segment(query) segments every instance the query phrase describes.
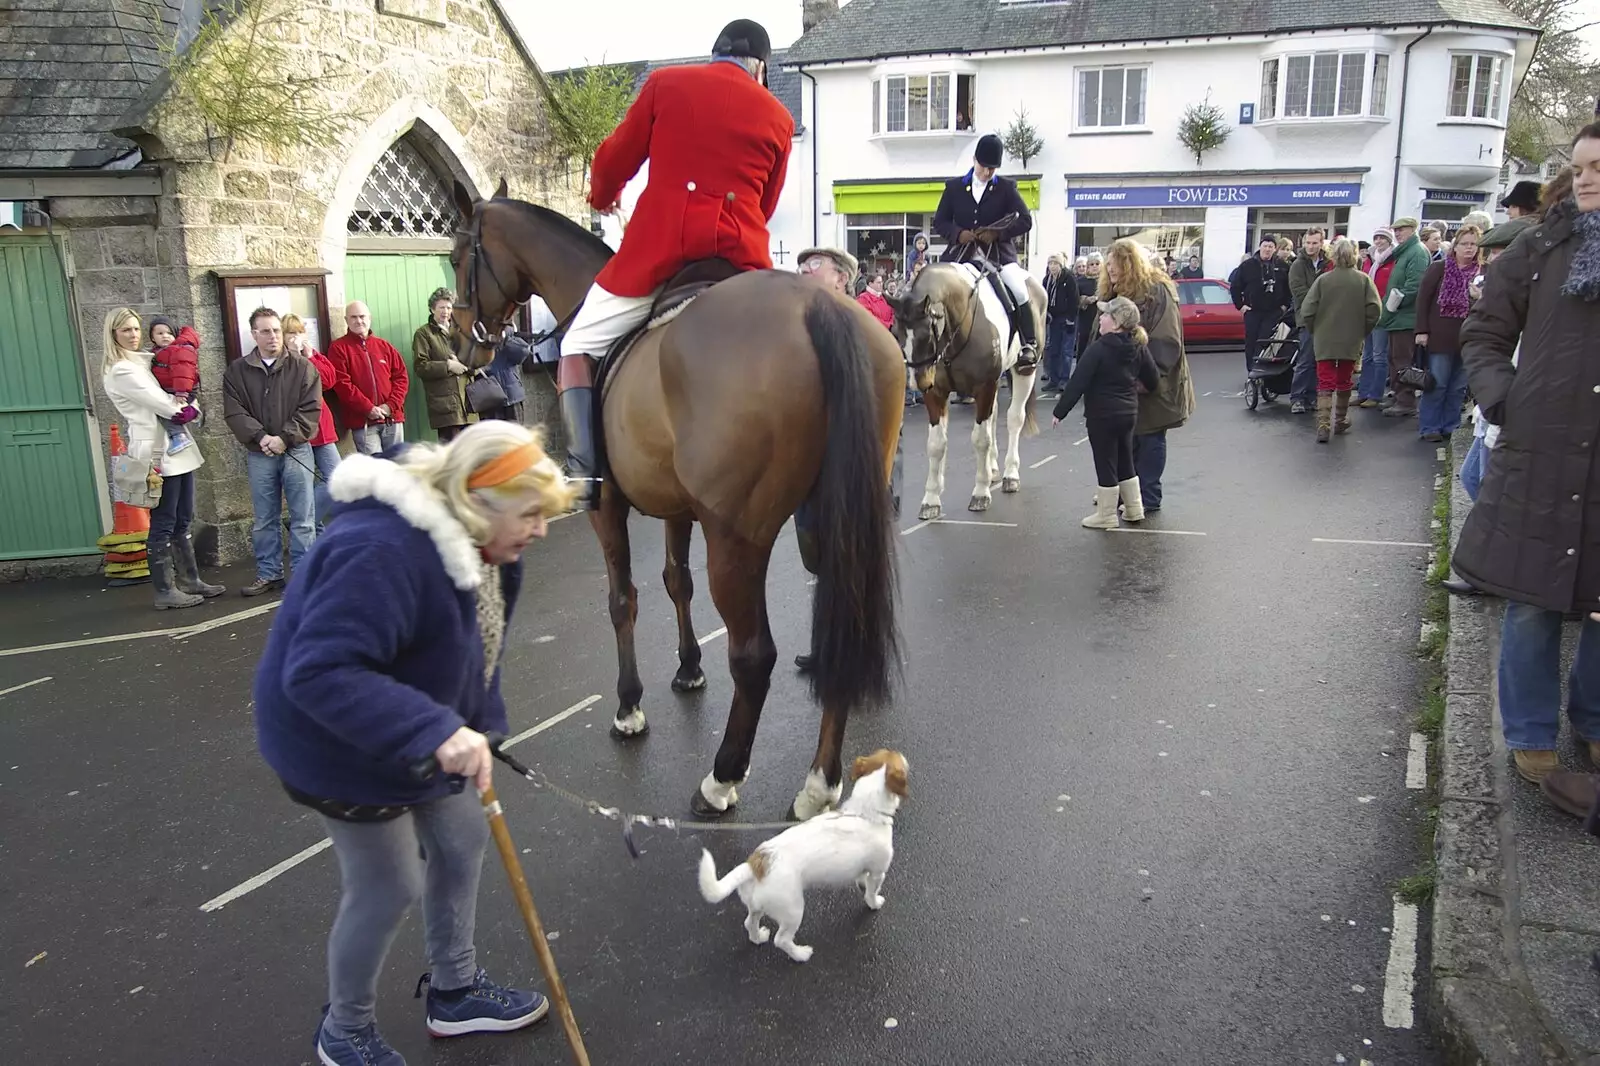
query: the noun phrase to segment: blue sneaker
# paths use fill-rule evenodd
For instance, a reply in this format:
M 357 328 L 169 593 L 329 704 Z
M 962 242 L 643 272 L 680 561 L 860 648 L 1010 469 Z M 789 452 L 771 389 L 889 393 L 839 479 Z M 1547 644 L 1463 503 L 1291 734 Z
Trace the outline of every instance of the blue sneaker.
M 314 1044 L 318 1062 L 326 1066 L 405 1066 L 405 1059 L 384 1041 L 377 1031 L 375 1024 L 370 1024 L 357 1033 L 347 1036 L 331 1034 L 325 1026 L 328 1008 L 324 1006 L 323 1015 Z
M 442 994 L 431 984 L 431 974 L 425 973 L 418 982 L 416 995 L 420 996 L 423 983 L 429 984 L 426 1006 L 426 1027 L 434 1037 L 446 1037 L 485 1032 L 510 1032 L 534 1025 L 546 1017 L 549 1009 L 548 1000 L 537 992 L 508 989 L 490 980 L 481 967 L 468 988 L 456 995 Z

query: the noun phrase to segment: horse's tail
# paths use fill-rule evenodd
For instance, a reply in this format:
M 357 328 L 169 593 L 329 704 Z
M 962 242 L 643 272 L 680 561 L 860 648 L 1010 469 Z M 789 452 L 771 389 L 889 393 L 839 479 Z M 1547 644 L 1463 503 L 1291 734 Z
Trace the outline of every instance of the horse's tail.
M 895 615 L 896 586 L 895 533 L 881 440 L 875 380 L 865 339 L 851 310 L 825 293 L 817 293 L 806 308 L 804 322 L 819 363 L 827 428 L 820 473 L 812 495 L 820 560 L 813 604 L 811 691 L 824 706 L 850 707 L 887 701 L 900 666 L 900 640 Z

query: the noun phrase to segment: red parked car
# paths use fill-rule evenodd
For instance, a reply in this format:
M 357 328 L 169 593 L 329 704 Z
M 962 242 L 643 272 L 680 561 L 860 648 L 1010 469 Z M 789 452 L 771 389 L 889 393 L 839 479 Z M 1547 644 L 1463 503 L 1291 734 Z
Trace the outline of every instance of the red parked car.
M 1226 281 L 1213 279 L 1175 279 L 1179 297 L 1185 347 L 1221 345 L 1243 347 L 1245 332 L 1242 312 L 1234 306 L 1230 288 Z

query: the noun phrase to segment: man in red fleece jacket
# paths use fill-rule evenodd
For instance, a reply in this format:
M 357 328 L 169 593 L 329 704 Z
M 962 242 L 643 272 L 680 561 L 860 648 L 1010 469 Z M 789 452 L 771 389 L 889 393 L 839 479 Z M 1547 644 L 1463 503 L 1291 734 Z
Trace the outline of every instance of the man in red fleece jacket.
M 341 422 L 351 430 L 354 446 L 364 455 L 387 450 L 403 440 L 404 406 L 409 384 L 405 362 L 396 348 L 388 342 L 371 334 L 371 313 L 364 303 L 357 301 L 349 304 L 344 312 L 348 331 L 330 344 L 327 356 L 337 372 L 334 390 Z

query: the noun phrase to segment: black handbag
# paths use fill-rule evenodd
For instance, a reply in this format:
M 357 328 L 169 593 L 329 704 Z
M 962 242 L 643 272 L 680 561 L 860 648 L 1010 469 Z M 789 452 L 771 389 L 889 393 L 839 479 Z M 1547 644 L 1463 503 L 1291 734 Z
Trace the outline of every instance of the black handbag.
M 480 369 L 466 387 L 465 394 L 467 404 L 473 412 L 481 415 L 501 409 L 507 405 L 507 395 L 499 382 Z
M 1437 387 L 1437 383 L 1428 366 L 1428 360 L 1425 347 L 1417 344 L 1414 348 L 1412 364 L 1398 371 L 1396 379 L 1401 386 L 1423 392 L 1431 392 Z

